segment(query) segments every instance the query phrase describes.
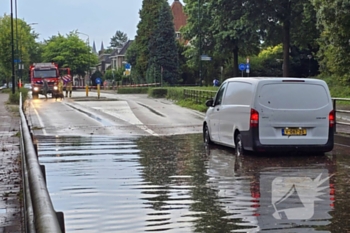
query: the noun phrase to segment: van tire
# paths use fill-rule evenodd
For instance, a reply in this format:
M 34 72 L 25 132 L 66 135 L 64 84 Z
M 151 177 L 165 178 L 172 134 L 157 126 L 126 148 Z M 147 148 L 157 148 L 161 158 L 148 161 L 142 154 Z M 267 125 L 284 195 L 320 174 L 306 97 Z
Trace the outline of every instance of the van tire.
M 245 153 L 242 140 L 241 138 L 241 134 L 239 132 L 236 136 L 235 141 L 235 153 L 237 156 L 241 156 L 245 154 Z
M 212 145 L 213 143 L 211 139 L 210 138 L 210 134 L 209 129 L 207 124 L 205 124 L 203 131 L 203 139 L 205 144 L 208 145 Z

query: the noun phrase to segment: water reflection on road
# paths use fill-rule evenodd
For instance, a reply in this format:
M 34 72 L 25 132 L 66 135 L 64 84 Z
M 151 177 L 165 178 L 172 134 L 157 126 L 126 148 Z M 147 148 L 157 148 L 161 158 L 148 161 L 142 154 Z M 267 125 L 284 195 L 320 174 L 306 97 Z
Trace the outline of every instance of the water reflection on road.
M 48 187 L 56 210 L 65 212 L 66 232 L 143 232 L 148 231 L 181 232 L 288 232 L 345 232 L 350 228 L 347 198 L 350 162 L 345 153 L 336 149 L 326 156 L 299 156 L 273 155 L 235 157 L 232 149 L 216 146 L 205 148 L 202 143 L 201 135 L 181 135 L 168 137 L 137 137 L 127 138 L 105 137 L 60 137 L 38 136 L 40 163 L 46 166 Z

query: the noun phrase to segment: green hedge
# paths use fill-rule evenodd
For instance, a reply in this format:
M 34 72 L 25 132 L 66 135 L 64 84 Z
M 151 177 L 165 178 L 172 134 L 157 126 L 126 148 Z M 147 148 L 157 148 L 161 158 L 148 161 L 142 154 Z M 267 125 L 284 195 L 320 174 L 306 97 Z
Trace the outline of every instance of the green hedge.
M 120 94 L 147 94 L 149 89 L 148 87 L 126 87 L 124 88 L 118 88 L 117 93 Z
M 167 96 L 166 97 L 167 99 L 176 100 L 180 100 L 184 99 L 184 88 L 168 88 Z
M 167 97 L 168 92 L 168 88 L 151 88 L 150 90 L 149 88 L 148 94 L 150 97 L 157 98 L 163 98 Z

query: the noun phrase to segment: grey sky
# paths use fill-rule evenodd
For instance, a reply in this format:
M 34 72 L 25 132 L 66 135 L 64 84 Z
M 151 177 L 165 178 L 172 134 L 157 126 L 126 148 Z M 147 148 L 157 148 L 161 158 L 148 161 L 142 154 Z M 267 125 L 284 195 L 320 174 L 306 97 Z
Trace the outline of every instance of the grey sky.
M 110 39 L 114 34 L 117 29 L 126 33 L 130 39 L 134 39 L 139 21 L 139 11 L 142 6 L 142 0 L 130 0 L 126 1 L 118 0 L 61 0 L 57 1 L 47 0 L 17 0 L 18 8 L 17 9 L 18 18 L 24 19 L 28 24 L 37 23 L 37 25 L 32 25 L 33 29 L 39 34 L 39 40 L 41 41 L 59 33 L 66 34 L 73 30 L 77 30 L 89 36 L 90 45 L 94 40 L 99 51 L 102 40 L 106 48 L 109 45 Z M 0 15 L 10 14 L 10 0 L 0 0 Z M 81 39 L 88 40 L 88 36 L 80 35 Z M 170 4 L 175 0 L 167 0 Z M 15 5 L 15 0 L 13 0 L 13 5 Z M 15 18 L 15 9 L 14 16 Z

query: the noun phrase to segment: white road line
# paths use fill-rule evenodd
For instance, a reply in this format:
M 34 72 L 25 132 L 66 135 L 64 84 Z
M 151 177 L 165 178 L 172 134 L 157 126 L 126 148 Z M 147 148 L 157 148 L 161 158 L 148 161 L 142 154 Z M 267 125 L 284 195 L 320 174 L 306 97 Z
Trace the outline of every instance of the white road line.
M 99 108 L 95 107 L 91 107 L 91 108 L 100 110 L 101 111 L 112 116 L 121 120 L 129 124 L 133 125 L 146 132 L 153 136 L 161 136 L 149 128 L 138 119 L 132 111 L 129 105 L 126 101 L 124 101 L 127 106 L 128 114 L 131 114 L 128 116 L 122 116 L 122 115 L 107 111 L 103 107 Z M 73 103 L 75 104 L 69 103 L 65 103 L 66 105 L 71 107 L 72 108 L 78 108 L 84 111 L 82 108 L 83 106 L 79 104 Z M 132 120 L 128 120 L 128 117 L 131 119 Z M 102 118 L 104 117 L 100 116 L 98 116 Z M 90 106 L 86 106 L 84 107 L 88 107 Z
M 40 126 L 42 129 L 43 134 L 46 135 L 47 135 L 47 133 L 44 127 L 43 121 L 42 120 L 33 104 L 32 102 L 31 104 L 38 119 Z

